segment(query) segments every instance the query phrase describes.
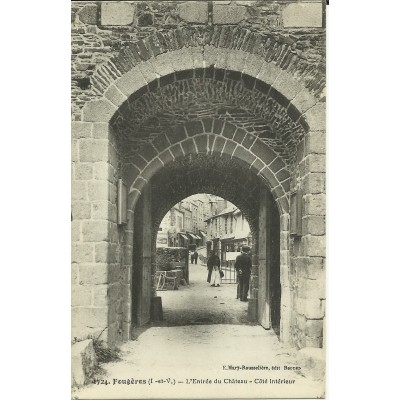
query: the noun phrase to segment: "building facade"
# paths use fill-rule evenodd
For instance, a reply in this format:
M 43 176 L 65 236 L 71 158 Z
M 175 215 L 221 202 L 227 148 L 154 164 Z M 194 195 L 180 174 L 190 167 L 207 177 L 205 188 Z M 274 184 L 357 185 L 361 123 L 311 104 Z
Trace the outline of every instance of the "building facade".
M 157 232 L 163 218 L 173 205 L 194 193 L 213 193 L 237 205 L 245 214 L 253 235 L 253 281 L 257 283 L 257 321 L 270 330 L 272 314 L 278 322 L 280 340 L 300 348 L 322 348 L 324 343 L 325 299 L 325 89 L 325 1 L 278 0 L 271 2 L 248 1 L 72 2 L 72 116 L 72 261 L 72 336 L 79 338 L 101 334 L 111 347 L 128 340 L 133 326 L 142 326 L 150 320 L 150 305 L 155 293 L 151 285 Z M 271 297 L 280 300 L 272 304 Z

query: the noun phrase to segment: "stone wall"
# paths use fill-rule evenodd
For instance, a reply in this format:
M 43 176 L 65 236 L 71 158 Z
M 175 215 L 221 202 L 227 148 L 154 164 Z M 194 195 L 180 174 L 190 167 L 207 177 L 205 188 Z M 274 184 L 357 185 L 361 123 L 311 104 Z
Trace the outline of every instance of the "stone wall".
M 324 96 L 323 91 L 325 83 L 324 74 L 320 75 L 315 73 L 325 68 L 325 33 L 323 27 L 324 23 L 321 10 L 324 2 L 309 0 L 298 9 L 297 1 L 290 2 L 284 0 L 267 2 L 253 1 L 208 2 L 204 1 L 122 2 L 72 2 L 72 105 L 73 119 L 80 120 L 80 109 L 89 101 L 100 96 L 104 87 L 111 77 L 118 76 L 118 65 L 121 52 L 133 52 L 138 60 L 162 53 L 164 47 L 180 48 L 185 41 L 190 40 L 193 45 L 219 44 L 223 47 L 240 48 L 258 47 L 264 41 L 270 50 L 266 55 L 271 61 L 275 59 L 289 71 L 300 77 L 309 85 L 310 89 Z M 237 42 L 229 43 L 238 29 L 242 29 L 243 33 Z M 309 15 L 311 20 L 304 22 L 304 15 Z
M 302 195 L 301 202 L 301 232 L 297 235 L 292 235 L 290 239 L 290 252 L 292 256 L 290 260 L 290 278 L 291 300 L 294 310 L 291 323 L 292 329 L 292 341 L 298 348 L 309 347 L 322 347 L 323 341 L 323 327 L 325 315 L 325 273 L 326 269 L 325 258 L 325 221 L 326 209 L 325 204 L 326 200 L 325 175 L 326 171 L 325 158 L 325 137 L 323 129 L 325 121 L 321 119 L 320 123 L 321 131 L 311 131 L 306 135 L 298 149 L 298 167 L 292 177 L 292 191 L 301 190 Z
M 171 205 L 200 189 L 225 197 L 241 208 L 254 231 L 258 230 L 257 207 L 259 182 L 270 189 L 280 213 L 280 275 L 282 291 L 281 338 L 298 346 L 321 346 L 324 311 L 325 231 L 325 129 L 324 125 L 325 93 L 325 34 L 322 3 L 315 1 L 282 1 L 265 2 L 254 1 L 200 2 L 72 2 L 72 313 L 73 335 L 79 338 L 101 331 L 111 346 L 128 339 L 132 323 L 132 269 L 135 205 L 145 188 L 152 184 L 152 232 Z M 128 222 L 124 227 L 116 225 L 117 178 L 123 178 L 129 189 Z M 298 189 L 302 191 L 302 231 L 289 237 L 289 227 L 295 211 L 289 205 L 290 193 Z M 219 171 L 209 183 L 211 174 L 200 173 L 198 169 L 211 170 Z

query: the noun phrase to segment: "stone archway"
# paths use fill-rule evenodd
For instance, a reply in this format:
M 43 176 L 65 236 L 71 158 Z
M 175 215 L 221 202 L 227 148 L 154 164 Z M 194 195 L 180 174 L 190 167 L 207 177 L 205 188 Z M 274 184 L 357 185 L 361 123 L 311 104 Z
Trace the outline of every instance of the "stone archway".
M 96 301 L 85 308 L 83 304 L 74 311 L 77 328 L 85 318 L 90 320 L 93 331 L 107 325 L 109 343 L 114 344 L 129 337 L 131 322 L 130 298 L 132 246 L 134 233 L 133 218 L 136 202 L 155 173 L 172 162 L 188 155 L 201 153 L 236 159 L 266 183 L 280 210 L 281 240 L 280 258 L 282 295 L 281 339 L 303 346 L 297 339 L 299 327 L 292 309 L 307 320 L 323 319 L 323 306 L 316 305 L 325 294 L 320 294 L 314 299 L 302 299 L 289 288 L 289 264 L 301 259 L 303 255 L 324 258 L 323 238 L 310 229 L 297 245 L 303 252 L 294 249 L 290 255 L 289 216 L 292 211 L 289 205 L 289 192 L 308 184 L 302 198 L 311 213 L 311 208 L 318 209 L 324 190 L 314 186 L 323 186 L 323 181 L 315 181 L 315 175 L 301 170 L 301 165 L 310 154 L 324 154 L 324 104 L 320 102 L 322 80 L 316 77 L 318 84 L 304 83 L 301 74 L 295 75 L 296 68 L 289 73 L 267 53 L 257 53 L 207 44 L 202 46 L 181 47 L 178 51 L 166 48 L 164 53 L 141 49 L 139 61 L 126 50 L 119 57 L 99 69 L 93 81 L 103 82 L 96 91 L 97 99 L 86 104 L 82 111 L 82 121 L 73 123 L 76 152 L 73 159 L 79 163 L 92 163 L 94 181 L 75 183 L 81 194 L 75 198 L 78 216 L 85 219 L 88 212 L 78 204 L 89 201 L 92 212 L 97 218 L 82 222 L 83 241 L 77 241 L 74 260 L 80 275 L 93 274 L 102 284 L 94 288 Z M 271 135 L 261 138 L 253 132 L 247 131 L 235 120 L 212 118 L 211 114 L 204 118 L 197 117 L 172 126 L 167 124 L 153 138 L 149 130 L 133 154 L 121 152 L 121 140 L 125 127 L 129 131 L 129 119 L 125 118 L 134 102 L 142 102 L 144 112 L 153 92 L 189 79 L 209 79 L 215 82 L 224 82 L 226 88 L 234 83 L 245 97 L 247 91 L 254 93 L 248 97 L 254 107 L 248 106 L 246 117 L 252 107 L 271 125 Z M 122 177 L 130 186 L 128 225 L 124 228 L 118 227 L 116 222 L 116 181 Z M 271 120 L 268 110 L 278 114 L 278 118 Z M 263 104 L 272 104 L 269 108 L 263 110 Z M 284 131 L 289 123 L 289 132 Z

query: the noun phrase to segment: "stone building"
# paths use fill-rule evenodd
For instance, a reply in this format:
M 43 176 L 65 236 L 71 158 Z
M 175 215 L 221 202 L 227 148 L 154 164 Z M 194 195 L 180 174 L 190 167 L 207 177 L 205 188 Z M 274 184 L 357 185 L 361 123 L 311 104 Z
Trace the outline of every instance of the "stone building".
M 258 322 L 269 330 L 272 316 L 279 322 L 281 340 L 299 348 L 323 346 L 325 304 L 325 2 L 313 0 L 301 1 L 277 0 L 265 2 L 254 1 L 72 2 L 72 335 L 79 338 L 101 334 L 111 347 L 128 340 L 133 326 L 141 326 L 149 321 L 151 301 L 156 292 L 152 286 L 157 231 L 163 217 L 174 204 L 195 193 L 211 193 L 226 199 L 239 207 L 249 223 L 253 238 L 253 280 L 256 291 Z

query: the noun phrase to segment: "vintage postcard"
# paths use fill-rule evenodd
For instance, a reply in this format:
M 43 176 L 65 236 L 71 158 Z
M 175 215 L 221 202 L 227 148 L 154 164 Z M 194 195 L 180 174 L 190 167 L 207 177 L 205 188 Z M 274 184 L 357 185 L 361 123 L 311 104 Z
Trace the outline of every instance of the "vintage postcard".
M 319 0 L 175 1 L 71 1 L 72 224 L 72 399 L 178 399 L 325 398 L 325 279 L 326 27 L 327 2 Z

